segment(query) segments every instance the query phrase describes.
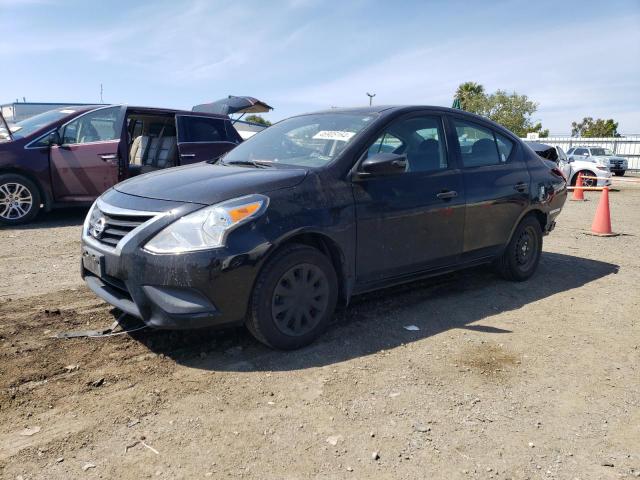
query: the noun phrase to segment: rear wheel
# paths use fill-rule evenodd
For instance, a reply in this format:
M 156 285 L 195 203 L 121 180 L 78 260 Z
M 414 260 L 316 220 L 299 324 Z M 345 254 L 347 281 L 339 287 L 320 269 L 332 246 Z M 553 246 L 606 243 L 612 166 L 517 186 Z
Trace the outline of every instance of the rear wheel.
M 246 324 L 252 334 L 261 342 L 273 348 L 288 350 L 302 347 L 310 343 L 322 333 L 330 321 L 336 306 L 338 286 L 336 273 L 329 259 L 319 251 L 314 248 L 303 245 L 292 245 L 286 247 L 270 259 L 259 274 L 252 296 Z
M 526 280 L 534 274 L 540 259 L 542 247 L 542 230 L 538 219 L 532 216 L 527 216 L 521 221 L 513 235 L 502 256 L 495 262 L 499 273 L 507 280 L 520 281 Z
M 626 171 L 617 171 L 613 173 L 617 176 L 624 176 L 624 175 Z
M 32 181 L 27 178 L 17 174 L 5 174 L 0 176 L 0 224 L 5 225 L 15 225 L 29 222 L 34 219 L 40 209 L 40 194 L 38 188 Z

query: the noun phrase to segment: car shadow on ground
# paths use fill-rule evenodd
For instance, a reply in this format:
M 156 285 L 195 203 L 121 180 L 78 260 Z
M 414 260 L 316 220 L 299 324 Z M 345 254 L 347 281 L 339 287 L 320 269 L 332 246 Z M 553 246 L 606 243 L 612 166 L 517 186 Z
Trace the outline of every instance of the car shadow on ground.
M 538 271 L 530 281 L 520 283 L 501 280 L 487 267 L 476 268 L 355 297 L 349 307 L 337 312 L 335 321 L 324 335 L 313 344 L 297 351 L 285 352 L 271 350 L 255 341 L 244 328 L 225 330 L 167 331 L 141 330 L 130 335 L 144 344 L 152 351 L 172 358 L 179 364 L 198 369 L 218 371 L 284 371 L 324 366 L 389 349 L 454 329 L 465 329 L 478 333 L 510 334 L 510 330 L 491 326 L 492 316 L 517 309 L 555 294 L 577 288 L 618 271 L 618 265 L 569 255 L 545 252 L 542 256 Z M 403 327 L 415 324 L 420 330 L 410 331 Z
M 86 216 L 88 211 L 88 207 L 74 207 L 70 208 L 65 208 L 54 210 L 50 212 L 41 212 L 34 220 L 27 224 L 12 226 L 0 226 L 0 230 L 29 230 L 47 228 L 74 226 L 78 226 L 82 225 Z

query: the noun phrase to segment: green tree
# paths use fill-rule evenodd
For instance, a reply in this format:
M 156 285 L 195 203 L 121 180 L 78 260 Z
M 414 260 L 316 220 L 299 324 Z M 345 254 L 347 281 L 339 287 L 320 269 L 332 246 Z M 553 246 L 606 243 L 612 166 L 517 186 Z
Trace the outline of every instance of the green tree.
M 475 82 L 468 81 L 459 85 L 455 93 L 454 98 L 458 99 L 463 110 L 472 112 L 473 113 L 478 113 L 477 111 L 482 109 L 482 104 L 486 98 L 483 86 Z
M 616 122 L 612 119 L 594 119 L 591 117 L 584 117 L 581 122 L 572 122 L 571 126 L 572 128 L 572 136 L 595 137 L 621 137 L 617 130 L 618 122 Z
M 498 90 L 491 94 L 486 94 L 483 86 L 474 82 L 465 82 L 458 87 L 454 97 L 459 99 L 463 110 L 484 116 L 504 126 L 519 136 L 523 137 L 530 132 L 536 132 L 542 137 L 548 136 L 549 132 L 543 128 L 540 122 L 534 124 L 532 117 L 537 110 L 538 104 L 530 99 L 525 95 L 521 95 L 515 92 L 509 93 L 504 90 Z
M 267 126 L 270 126 L 272 123 L 261 116 L 259 115 L 254 114 L 248 116 L 244 119 L 245 121 L 259 124 Z

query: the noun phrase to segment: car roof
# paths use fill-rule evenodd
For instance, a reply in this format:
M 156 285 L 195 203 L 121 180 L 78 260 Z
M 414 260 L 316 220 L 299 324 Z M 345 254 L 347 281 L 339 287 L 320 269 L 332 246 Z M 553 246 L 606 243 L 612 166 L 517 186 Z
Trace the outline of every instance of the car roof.
M 342 108 L 334 108 L 305 113 L 296 116 L 333 113 L 370 114 L 388 115 L 402 113 L 408 113 L 416 111 L 429 111 L 441 113 L 458 114 L 466 117 L 470 117 L 470 120 L 478 120 L 504 132 L 508 132 L 513 137 L 518 138 L 515 134 L 511 132 L 503 126 L 486 117 L 462 110 L 448 107 L 429 105 L 381 105 L 377 106 L 369 106 Z

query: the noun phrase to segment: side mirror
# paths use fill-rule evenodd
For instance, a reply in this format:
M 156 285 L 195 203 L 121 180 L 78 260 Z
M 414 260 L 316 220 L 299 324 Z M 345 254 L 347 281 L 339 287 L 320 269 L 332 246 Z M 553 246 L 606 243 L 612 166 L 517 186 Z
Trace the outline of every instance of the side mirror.
M 407 159 L 406 155 L 400 155 L 392 153 L 379 153 L 369 157 L 362 162 L 358 171 L 358 176 L 362 177 L 391 175 L 403 173 L 407 170 Z
M 61 143 L 61 139 L 60 134 L 58 130 L 54 130 L 49 136 L 49 144 L 50 146 L 55 145 L 60 145 Z

